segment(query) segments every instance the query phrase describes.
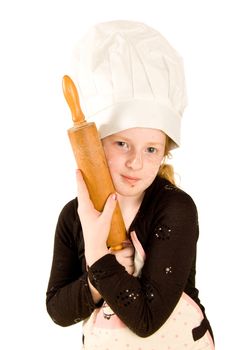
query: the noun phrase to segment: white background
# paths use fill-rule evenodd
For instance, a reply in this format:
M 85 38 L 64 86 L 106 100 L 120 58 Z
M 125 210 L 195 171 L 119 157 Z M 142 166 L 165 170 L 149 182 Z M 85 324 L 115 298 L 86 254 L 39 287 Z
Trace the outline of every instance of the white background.
M 189 105 L 184 115 L 182 133 L 182 148 L 174 152 L 173 164 L 181 177 L 181 187 L 191 194 L 198 207 L 201 231 L 198 245 L 197 282 L 202 302 L 205 306 L 215 334 L 217 349 L 229 349 L 232 330 L 228 321 L 232 311 L 231 291 L 232 281 L 232 251 L 230 237 L 232 233 L 232 207 L 231 120 L 233 116 L 232 97 L 233 68 L 232 37 L 233 29 L 231 1 L 147 0 L 97 0 L 55 0 L 5 0 L 0 3 L 0 144 L 0 161 L 1 239 L 0 254 L 1 282 L 0 313 L 2 349 L 80 349 L 81 339 L 81 325 L 64 328 L 55 325 L 47 314 L 45 306 L 45 294 L 51 266 L 54 232 L 58 215 L 64 204 L 75 196 L 75 164 L 66 132 L 71 125 L 71 117 L 62 92 L 61 82 L 63 75 L 68 73 L 71 54 L 74 45 L 90 26 L 98 22 L 119 19 L 137 20 L 144 22 L 160 31 L 180 53 L 184 59 L 189 100 Z

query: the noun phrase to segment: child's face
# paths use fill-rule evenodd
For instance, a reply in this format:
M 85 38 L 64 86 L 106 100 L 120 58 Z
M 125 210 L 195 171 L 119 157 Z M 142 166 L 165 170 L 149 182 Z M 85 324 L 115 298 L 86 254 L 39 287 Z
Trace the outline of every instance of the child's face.
M 116 190 L 120 195 L 127 196 L 141 196 L 144 192 L 151 184 L 157 175 L 159 168 L 164 156 L 166 137 L 162 131 L 157 129 L 143 128 L 131 128 L 104 138 L 102 141 L 110 171 Z

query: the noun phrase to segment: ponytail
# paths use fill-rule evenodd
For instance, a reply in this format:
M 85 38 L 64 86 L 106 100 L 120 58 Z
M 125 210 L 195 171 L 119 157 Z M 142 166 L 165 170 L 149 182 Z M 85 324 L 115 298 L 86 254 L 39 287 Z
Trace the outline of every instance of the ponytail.
M 159 176 L 167 180 L 173 184 L 174 185 L 176 185 L 174 169 L 172 165 L 166 163 L 166 159 L 168 159 L 172 157 L 169 151 L 169 137 L 166 137 L 166 142 L 164 156 L 164 160 L 160 167 L 159 171 L 158 172 L 158 176 Z

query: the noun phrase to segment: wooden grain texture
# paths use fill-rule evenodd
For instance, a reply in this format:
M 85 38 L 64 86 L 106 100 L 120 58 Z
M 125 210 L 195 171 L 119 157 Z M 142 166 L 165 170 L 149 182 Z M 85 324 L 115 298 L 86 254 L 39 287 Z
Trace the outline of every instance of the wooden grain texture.
M 63 91 L 67 102 L 71 110 L 74 126 L 68 130 L 68 134 L 77 165 L 82 172 L 86 184 L 89 192 L 90 197 L 95 207 L 98 211 L 102 211 L 105 203 L 109 195 L 115 192 L 105 155 L 102 145 L 95 123 L 90 123 L 86 122 L 79 103 L 78 92 L 72 80 L 67 75 L 63 79 Z M 108 247 L 116 250 L 122 248 L 122 243 L 126 238 L 126 230 L 118 202 L 114 211 L 110 231 L 107 242 Z

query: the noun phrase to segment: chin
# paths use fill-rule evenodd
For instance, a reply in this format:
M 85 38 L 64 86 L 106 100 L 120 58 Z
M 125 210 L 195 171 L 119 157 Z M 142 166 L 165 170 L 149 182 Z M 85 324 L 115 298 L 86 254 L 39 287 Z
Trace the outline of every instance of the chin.
M 117 193 L 122 196 L 129 197 L 139 196 L 143 194 L 145 190 L 144 188 L 137 188 L 136 186 L 132 186 L 128 188 L 122 188 L 122 186 L 116 186 L 115 188 Z

